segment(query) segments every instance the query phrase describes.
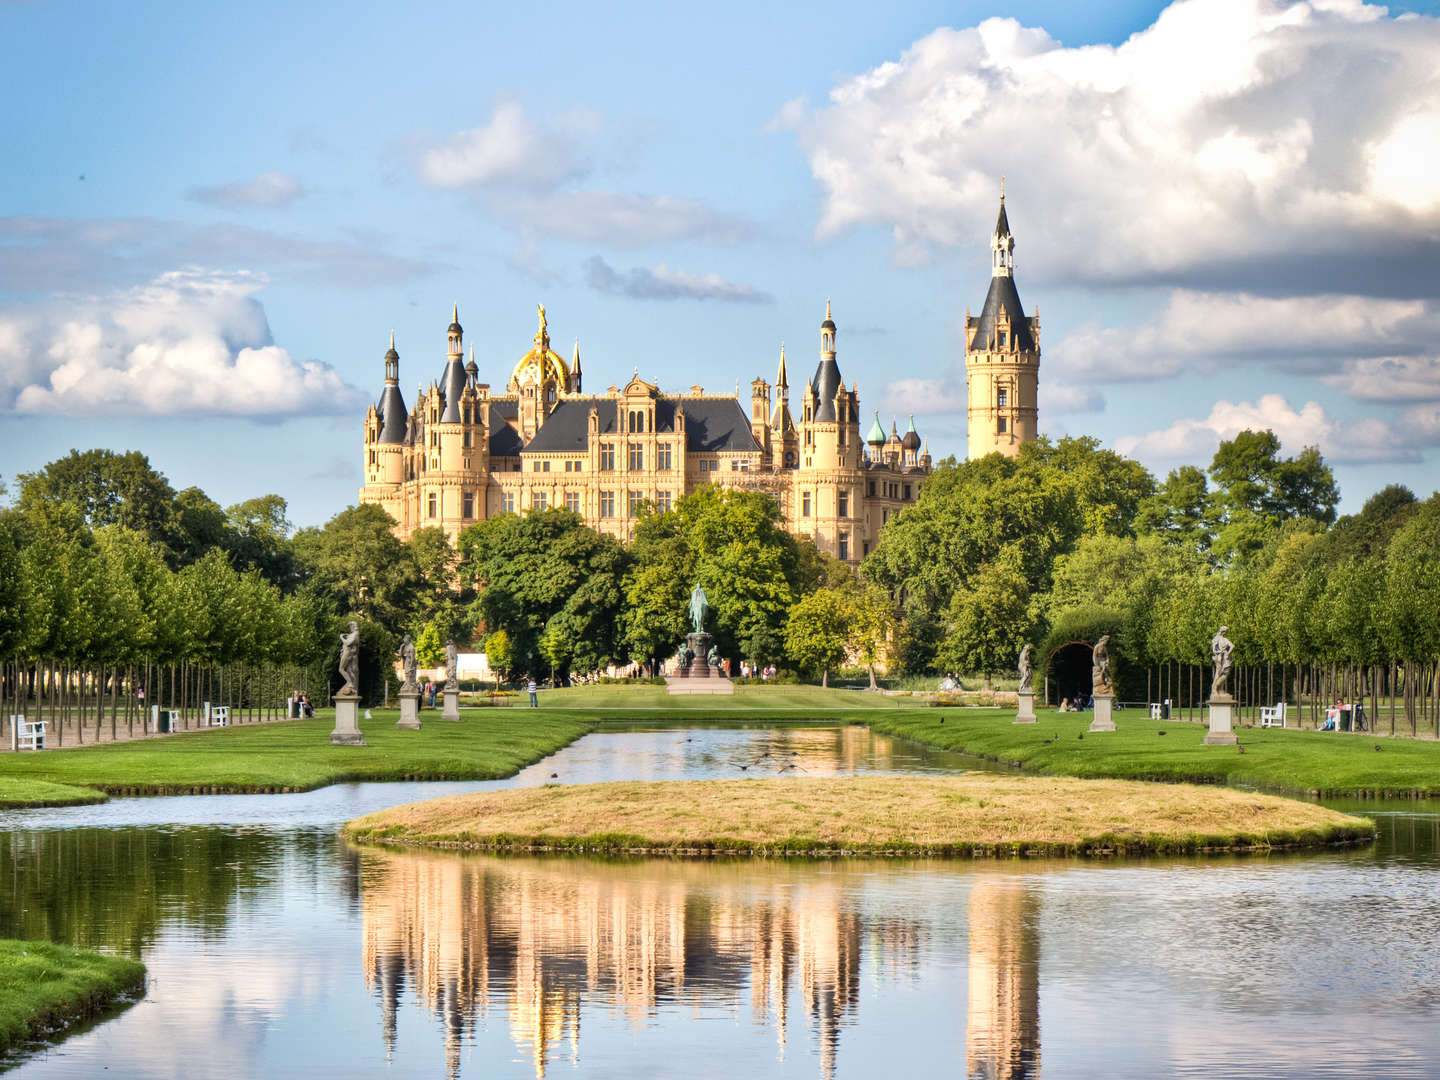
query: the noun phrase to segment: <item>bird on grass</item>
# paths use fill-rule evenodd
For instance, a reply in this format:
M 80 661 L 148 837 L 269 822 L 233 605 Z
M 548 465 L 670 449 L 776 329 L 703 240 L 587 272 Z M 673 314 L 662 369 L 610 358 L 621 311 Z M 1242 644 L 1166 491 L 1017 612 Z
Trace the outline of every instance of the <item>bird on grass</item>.
M 942 716 L 939 720 L 939 724 L 943 725 L 945 722 L 945 718 Z
M 1243 746 L 1237 742 L 1236 745 L 1238 753 L 1243 755 L 1246 752 Z
M 1164 730 L 1161 730 L 1157 732 L 1159 736 L 1164 736 L 1168 733 Z
M 1077 739 L 1079 740 L 1083 740 L 1084 736 L 1084 735 L 1083 731 L 1077 735 Z
M 1382 750 L 1381 744 L 1374 744 L 1374 750 L 1378 752 Z
M 552 772 L 549 777 L 552 779 L 558 778 L 559 775 L 558 772 Z

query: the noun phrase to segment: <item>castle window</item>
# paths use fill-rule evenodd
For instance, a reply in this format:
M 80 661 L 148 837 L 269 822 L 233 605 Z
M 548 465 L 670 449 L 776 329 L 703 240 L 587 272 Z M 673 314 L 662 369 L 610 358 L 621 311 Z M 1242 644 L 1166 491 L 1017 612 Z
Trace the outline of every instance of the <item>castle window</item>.
M 810 517 L 812 504 L 810 491 L 802 493 L 802 517 Z
M 997 421 L 997 433 L 1004 434 L 1007 432 L 1007 418 L 1003 417 L 999 417 Z
M 542 471 L 547 473 L 551 471 L 551 461 L 547 459 L 543 461 L 543 467 Z
M 882 508 L 882 526 L 888 522 L 889 512 L 888 508 Z
M 1007 335 L 1006 331 L 1000 329 L 997 334 L 997 347 L 1003 349 L 1006 347 Z
M 838 536 L 838 558 L 842 561 L 847 561 L 849 557 L 849 533 L 845 531 L 841 531 Z
M 848 492 L 842 492 L 837 495 L 838 501 L 838 516 L 842 518 L 849 517 L 849 496 Z
M 437 518 L 437 494 L 431 491 L 428 495 L 428 517 L 432 519 Z
M 515 493 L 507 491 L 502 493 L 501 498 L 501 509 L 502 513 L 512 514 L 515 513 Z
M 736 459 L 731 459 L 729 464 L 731 471 L 739 471 L 739 461 Z
M 467 492 L 462 495 L 462 517 L 467 520 L 474 519 L 474 493 Z
M 565 494 L 565 510 L 575 513 L 580 513 L 580 492 L 568 491 Z
M 668 444 L 660 444 L 656 450 L 656 462 L 655 466 L 657 471 L 670 471 L 672 467 L 672 447 Z
M 628 516 L 633 519 L 638 517 L 644 502 L 643 492 L 635 491 L 628 492 Z
M 376 463 L 376 452 L 372 450 L 369 453 L 369 464 L 373 467 Z
M 600 460 L 599 467 L 601 471 L 613 471 L 615 467 L 615 448 L 613 443 L 602 443 L 600 446 Z
M 548 509 L 548 497 L 546 492 L 536 492 L 532 494 L 532 507 L 537 510 L 542 511 Z
M 876 483 L 872 480 L 868 482 L 868 487 L 867 492 L 868 496 L 873 497 L 876 495 Z
M 997 406 L 1003 408 L 1008 406 L 1008 388 L 1002 387 L 997 389 Z
M 912 497 L 912 486 L 909 484 L 905 484 L 904 487 L 903 497 L 904 501 L 910 501 Z
M 657 495 L 656 505 L 659 512 L 664 513 L 670 512 L 673 508 L 673 494 L 669 491 L 660 491 Z
M 842 423 L 838 430 L 838 444 L 843 447 L 847 444 L 847 431 L 846 426 Z
M 615 493 L 612 491 L 602 491 L 600 494 L 600 518 L 613 518 L 615 515 Z
M 471 433 L 468 429 L 463 432 L 463 446 L 467 448 L 471 447 Z
M 862 556 L 868 556 L 870 549 L 870 544 L 868 540 L 863 542 L 862 547 Z
M 796 455 L 792 452 L 786 452 L 784 456 L 784 463 L 786 467 L 795 467 Z
M 643 471 L 644 467 L 644 450 L 642 444 L 631 443 L 628 448 L 628 466 L 631 471 Z

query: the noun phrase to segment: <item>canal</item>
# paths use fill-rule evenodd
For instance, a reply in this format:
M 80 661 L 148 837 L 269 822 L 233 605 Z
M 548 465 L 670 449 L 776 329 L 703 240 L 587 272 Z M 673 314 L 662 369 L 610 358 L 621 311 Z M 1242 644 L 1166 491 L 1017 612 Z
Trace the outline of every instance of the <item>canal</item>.
M 1426 1077 L 1440 1072 L 1440 952 L 1439 807 L 1418 803 L 1340 805 L 1377 818 L 1379 843 L 1359 850 L 1259 857 L 1115 861 L 616 859 L 476 855 L 356 847 L 338 835 L 343 821 L 378 808 L 454 792 L 546 783 L 848 773 L 955 773 L 986 765 L 849 726 L 597 732 L 501 783 L 345 784 L 296 795 L 118 799 L 100 806 L 0 812 L 0 937 L 38 937 L 137 955 L 150 967 L 146 997 L 86 1031 L 3 1062 L 18 1077 L 502 1077 L 627 1076 L 864 1077 L 944 1074 L 971 1077 Z

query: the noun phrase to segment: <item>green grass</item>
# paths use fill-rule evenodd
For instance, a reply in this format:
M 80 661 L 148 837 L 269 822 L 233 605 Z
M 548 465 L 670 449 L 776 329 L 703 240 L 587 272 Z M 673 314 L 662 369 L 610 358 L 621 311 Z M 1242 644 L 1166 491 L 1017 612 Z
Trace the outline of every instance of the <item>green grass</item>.
M 440 722 L 431 712 L 422 713 L 423 729 L 418 732 L 396 730 L 397 711 L 376 710 L 372 720 L 360 722 L 367 747 L 336 747 L 329 744 L 332 717 L 185 733 L 167 738 L 0 757 L 0 806 L 41 805 L 27 797 L 32 790 L 43 796 L 47 789 L 28 787 L 39 782 L 113 794 L 187 794 L 207 792 L 253 792 L 306 790 L 337 782 L 365 780 L 495 779 L 509 776 L 592 729 L 580 716 L 479 709 L 466 711 L 461 722 Z
M 1440 795 L 1440 743 L 1297 730 L 1239 729 L 1243 748 L 1202 746 L 1203 725 L 1178 721 L 1153 722 L 1138 711 L 1117 712 L 1118 732 L 1082 738 L 1091 716 L 1042 710 L 1037 725 L 1013 725 L 1013 709 L 927 708 L 914 698 L 805 686 L 745 686 L 730 696 L 668 696 L 663 687 L 617 685 L 540 691 L 541 708 L 529 709 L 522 695 L 511 707 L 463 709 L 461 723 L 445 723 L 431 710 L 422 711 L 422 732 L 397 732 L 395 710 L 375 710 L 374 719 L 360 722 L 370 747 L 330 747 L 331 714 L 310 720 L 248 725 L 121 744 L 0 756 L 0 807 L 35 805 L 113 794 L 296 791 L 349 780 L 489 779 L 506 777 L 603 724 L 627 722 L 659 726 L 816 721 L 856 725 L 1022 766 L 1028 771 L 1081 777 L 1247 784 L 1278 791 L 1364 797 Z
M 143 990 L 145 967 L 138 961 L 40 941 L 0 940 L 0 1052 L 30 1039 L 41 1037 L 71 1024 L 92 1019 L 111 1006 L 120 995 Z
M 1242 749 L 1202 745 L 1206 725 L 1176 721 L 1153 721 L 1139 712 L 1116 712 L 1117 732 L 1087 734 L 1092 715 L 1041 711 L 1035 725 L 1013 725 L 1013 709 L 925 709 L 875 716 L 870 723 L 874 730 L 1022 766 L 1028 771 L 1079 777 L 1232 784 L 1320 796 L 1413 797 L 1440 795 L 1440 743 L 1346 734 L 1280 729 L 1240 728 L 1237 732 Z

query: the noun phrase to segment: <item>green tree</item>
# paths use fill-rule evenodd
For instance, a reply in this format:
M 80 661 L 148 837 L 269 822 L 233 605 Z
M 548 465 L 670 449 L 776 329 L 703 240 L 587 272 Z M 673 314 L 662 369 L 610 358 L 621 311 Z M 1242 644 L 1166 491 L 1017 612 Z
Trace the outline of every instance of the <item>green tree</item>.
M 871 585 L 856 590 L 852 603 L 848 644 L 850 650 L 867 669 L 870 689 L 876 689 L 876 664 L 886 660 L 893 667 L 893 658 L 900 653 L 903 644 L 896 640 L 899 627 L 893 603 L 888 593 L 877 586 Z
M 395 522 L 380 506 L 365 503 L 338 513 L 322 528 L 301 529 L 294 537 L 294 548 L 303 578 L 328 591 L 339 611 L 374 621 L 391 632 L 401 631 L 413 608 L 418 577 L 413 558 L 392 532 Z
M 949 606 L 946 635 L 936 659 L 947 670 L 957 672 L 978 672 L 984 676 L 987 688 L 995 672 L 1013 669 L 1021 647 L 1028 637 L 1034 624 L 1030 609 L 1032 598 L 1027 582 L 1019 572 L 1001 562 L 986 564 L 973 578 L 971 586 L 956 594 Z
M 115 524 L 140 533 L 162 545 L 172 559 L 177 558 L 181 541 L 175 504 L 175 493 L 164 476 L 152 468 L 146 456 L 136 451 L 120 454 L 103 449 L 74 451 L 36 473 L 19 475 L 19 505 L 22 512 L 33 512 L 46 504 L 68 504 L 78 511 L 88 527 L 93 528 Z
M 1135 530 L 1138 535 L 1155 535 L 1170 545 L 1190 553 L 1206 553 L 1210 547 L 1213 528 L 1211 498 L 1204 470 L 1188 465 L 1171 471 L 1164 482 L 1154 494 L 1142 501 L 1136 513 Z
M 828 671 L 843 662 L 849 640 L 852 600 L 850 591 L 834 587 L 823 587 L 803 597 L 789 609 L 784 635 L 786 651 L 804 670 L 820 670 L 822 677 L 822 686 L 828 686 Z
M 508 635 L 504 629 L 497 629 L 484 640 L 488 666 L 496 673 L 497 681 L 509 675 L 514 665 L 513 649 Z

